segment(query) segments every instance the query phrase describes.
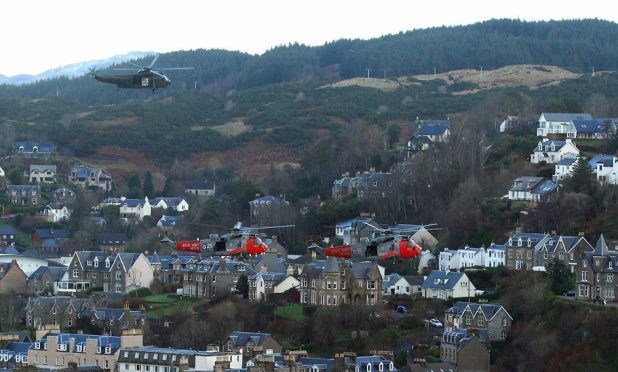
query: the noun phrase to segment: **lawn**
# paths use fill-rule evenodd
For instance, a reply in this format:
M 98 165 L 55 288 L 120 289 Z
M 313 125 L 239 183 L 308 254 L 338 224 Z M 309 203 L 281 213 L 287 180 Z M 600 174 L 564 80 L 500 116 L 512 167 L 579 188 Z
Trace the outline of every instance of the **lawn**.
M 293 304 L 289 305 L 282 306 L 277 308 L 275 312 L 276 316 L 297 321 L 302 321 L 305 319 L 305 315 L 303 313 L 303 305 L 299 304 Z
M 175 295 L 170 296 L 167 294 L 160 294 L 158 295 L 152 295 L 144 297 L 147 317 L 154 318 L 158 318 L 162 316 L 168 316 L 181 309 L 186 309 L 192 311 L 193 307 L 198 301 L 198 300 L 190 298 L 175 298 Z

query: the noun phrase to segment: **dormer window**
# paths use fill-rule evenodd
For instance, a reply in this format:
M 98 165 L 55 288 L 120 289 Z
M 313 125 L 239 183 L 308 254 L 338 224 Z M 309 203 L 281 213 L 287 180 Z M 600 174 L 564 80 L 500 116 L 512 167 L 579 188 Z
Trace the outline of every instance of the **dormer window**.
M 99 261 L 98 262 L 98 257 L 95 257 L 94 262 L 94 267 L 98 267 Z
M 380 362 L 379 367 L 379 371 L 383 371 L 384 370 L 384 366 L 382 362 Z
M 106 268 L 109 268 L 111 264 L 109 258 L 110 257 L 106 258 L 105 262 Z
M 523 241 L 522 241 L 521 237 L 520 237 L 517 242 L 517 245 L 521 247 L 523 245 Z
M 513 242 L 512 244 L 512 238 L 509 238 L 508 243 L 506 243 L 510 246 L 512 246 Z
M 611 257 L 609 261 L 608 260 L 608 265 L 609 269 L 612 269 L 613 267 L 613 263 L 611 259 Z
M 94 263 L 90 260 L 87 260 L 87 266 L 92 266 L 93 264 Z
M 105 349 L 105 354 L 111 354 L 111 346 L 106 346 Z
M 531 247 L 531 240 L 529 237 L 527 240 L 527 246 L 530 247 Z

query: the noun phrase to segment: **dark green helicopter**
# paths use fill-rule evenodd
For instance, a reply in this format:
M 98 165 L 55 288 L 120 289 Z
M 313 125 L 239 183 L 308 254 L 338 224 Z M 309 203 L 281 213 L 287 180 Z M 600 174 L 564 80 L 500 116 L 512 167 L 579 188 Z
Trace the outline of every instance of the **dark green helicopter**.
M 137 68 L 115 68 L 114 71 L 136 71 L 136 74 L 124 75 L 112 75 L 108 76 L 98 75 L 95 69 L 91 68 L 89 74 L 99 81 L 106 83 L 116 84 L 118 88 L 137 89 L 151 89 L 153 94 L 155 93 L 157 89 L 167 87 L 171 84 L 171 80 L 164 74 L 158 71 L 153 70 L 152 68 L 160 56 L 158 54 L 149 65 L 145 67 L 129 62 L 127 62 Z M 180 70 L 190 70 L 194 67 L 176 67 L 172 68 L 157 68 L 161 71 Z

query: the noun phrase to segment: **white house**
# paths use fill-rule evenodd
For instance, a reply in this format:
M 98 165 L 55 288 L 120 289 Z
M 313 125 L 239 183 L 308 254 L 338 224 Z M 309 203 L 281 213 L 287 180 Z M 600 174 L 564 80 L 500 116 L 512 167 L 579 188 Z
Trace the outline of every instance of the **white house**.
M 472 248 L 468 246 L 458 250 L 450 250 L 446 248 L 440 253 L 439 260 L 439 270 L 446 271 L 455 270 L 459 271 L 463 268 L 478 266 L 476 267 L 490 267 L 505 266 L 505 246 L 492 243 L 489 247 Z
M 562 134 L 566 135 L 568 132 L 573 120 L 592 120 L 592 115 L 584 113 L 580 114 L 562 113 L 541 113 L 539 120 L 539 126 L 537 130 L 537 136 L 542 137 L 552 134 Z
M 147 197 L 143 200 L 139 199 L 124 199 L 121 204 L 119 214 L 120 212 L 121 217 L 135 217 L 141 220 L 146 216 L 150 216 L 152 208 Z
M 594 120 L 572 120 L 571 125 L 567 133 L 567 138 L 601 139 L 606 139 L 616 134 L 616 123 L 617 119 L 598 119 Z
M 249 279 L 249 299 L 255 301 L 262 301 L 267 300 L 270 294 L 280 294 L 294 288 L 299 288 L 300 284 L 299 280 L 293 276 L 286 273 L 277 273 L 261 271 L 253 275 Z
M 56 165 L 37 165 L 33 164 L 29 166 L 29 171 L 25 171 L 24 177 L 27 178 L 30 183 L 55 183 L 57 175 L 57 169 Z
M 580 151 L 570 138 L 563 141 L 550 140 L 545 137 L 534 149 L 530 159 L 531 163 L 536 164 L 541 162 L 552 163 L 556 163 L 565 158 L 575 158 L 580 155 Z
M 37 213 L 37 215 L 42 216 L 46 221 L 54 223 L 66 221 L 70 218 L 71 214 L 71 210 L 70 210 L 63 204 L 48 204 Z
M 602 155 L 597 155 L 588 161 L 588 163 L 593 172 L 596 176 L 597 181 L 601 183 L 606 183 L 614 185 L 618 185 L 618 159 L 616 156 L 608 155 L 600 154 Z
M 385 275 L 382 284 L 382 288 L 383 296 L 408 295 L 408 296 L 412 294 L 412 287 L 408 281 L 403 277 L 396 273 L 392 273 L 388 275 Z
M 4 177 L 5 175 L 5 174 L 4 170 L 0 167 L 0 177 Z
M 178 212 L 183 212 L 189 210 L 189 205 L 185 199 L 178 197 L 161 197 L 159 198 L 154 198 L 150 203 L 152 208 L 161 208 L 165 210 L 171 208 Z
M 435 269 L 436 265 L 436 259 L 435 255 L 432 254 L 430 250 L 427 249 L 422 251 L 420 257 L 419 256 L 418 274 L 422 274 L 425 269 Z
M 427 277 L 421 286 L 422 292 L 422 296 L 426 298 L 432 298 L 446 300 L 453 298 L 475 297 L 477 294 L 477 290 L 464 272 L 457 272 L 434 270 Z
M 449 121 L 439 120 L 422 120 L 416 136 L 424 136 L 428 138 L 433 142 L 447 142 L 450 136 L 450 125 Z
M 552 177 L 552 182 L 558 182 L 563 180 L 572 175 L 574 167 L 577 162 L 579 158 L 566 158 L 561 160 L 555 164 L 555 171 Z
M 508 192 L 508 200 L 521 200 L 535 202 L 544 201 L 548 200 L 550 195 L 555 192 L 557 192 L 558 185 L 541 177 L 529 177 L 528 176 L 516 178 Z
M 117 269 L 120 263 L 126 273 L 125 280 L 126 293 L 139 288 L 149 288 L 154 279 L 154 271 L 152 266 L 146 256 L 142 253 L 138 254 L 134 253 L 117 253 L 114 262 L 111 266 L 112 270 Z

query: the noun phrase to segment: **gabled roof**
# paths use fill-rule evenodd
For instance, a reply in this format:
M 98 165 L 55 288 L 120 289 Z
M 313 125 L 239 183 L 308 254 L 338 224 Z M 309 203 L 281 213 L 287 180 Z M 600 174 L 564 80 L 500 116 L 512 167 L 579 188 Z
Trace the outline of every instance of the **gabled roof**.
M 544 113 L 540 114 L 545 118 L 546 121 L 559 122 L 568 122 L 574 120 L 591 120 L 593 119 L 591 115 L 586 113 Z
M 162 201 L 169 207 L 177 207 L 184 199 L 180 197 L 158 197 L 160 198 L 155 198 L 150 201 L 150 204 L 154 206 L 158 204 Z
M 122 202 L 121 206 L 123 206 L 129 208 L 135 208 L 139 206 L 141 207 L 145 205 L 145 200 L 141 199 L 126 199 Z
M 433 270 L 427 277 L 420 288 L 437 289 L 452 289 L 456 284 L 465 274 L 461 272 L 446 272 L 438 270 Z
M 561 166 L 571 166 L 577 162 L 578 158 L 574 158 L 568 157 L 570 158 L 565 158 L 554 164 Z
M 339 264 L 337 258 L 333 257 L 327 257 L 326 262 L 326 264 L 323 271 L 325 273 L 339 273 L 340 271 Z
M 22 147 L 24 152 L 33 152 L 34 147 L 37 147 L 39 153 L 51 153 L 54 151 L 54 147 L 53 143 L 49 142 L 24 141 L 18 141 L 14 144 L 17 151 Z
M 278 257 L 276 253 L 268 252 L 259 256 L 258 257 L 254 267 L 255 271 L 259 271 L 261 267 L 267 267 L 267 272 L 272 273 L 285 273 L 287 270 L 287 266 L 284 260 Z
M 466 311 L 471 311 L 473 318 L 479 312 L 483 315 L 486 320 L 491 320 L 502 308 L 510 319 L 513 320 L 512 318 L 501 305 L 497 304 L 481 304 L 469 302 L 462 302 L 460 301 L 455 303 L 452 307 L 446 310 L 446 313 L 450 313 L 462 315 Z
M 512 185 L 509 191 L 532 191 L 532 189 L 541 183 L 544 179 L 542 177 L 538 177 L 522 176 L 524 177 L 519 177 L 514 180 Z
M 433 121 L 422 121 L 419 129 L 416 135 L 422 136 L 439 135 L 443 135 L 449 128 L 449 122 L 447 121 L 431 120 Z
M 600 162 L 603 166 L 608 167 L 613 167 L 614 163 L 614 155 L 598 154 L 600 155 L 596 155 L 589 160 L 588 163 L 591 169 L 596 170 L 597 166 Z
M 535 186 L 531 191 L 532 193 L 541 195 L 545 195 L 553 192 L 557 190 L 559 185 L 549 180 L 543 180 L 543 181 Z
M 57 166 L 55 165 L 41 165 L 31 164 L 29 167 L 30 174 L 31 173 L 35 171 L 36 171 L 40 173 L 50 171 L 54 173 L 57 173 Z
M 529 239 L 531 243 L 531 247 L 535 247 L 538 243 L 550 237 L 550 234 L 538 233 L 516 232 L 510 238 L 512 241 L 512 245 L 515 246 L 517 245 L 517 241 L 521 238 L 523 247 L 527 246 L 527 242 Z M 504 244 L 508 246 L 508 241 Z
M 608 254 L 609 250 L 604 237 L 602 233 L 598 240 L 592 255 L 599 256 L 603 256 Z
M 248 203 L 254 205 L 277 204 L 282 203 L 289 204 L 289 202 L 285 200 L 274 196 L 268 195 L 253 200 Z
M 234 346 L 239 347 L 244 346 L 248 341 L 252 341 L 255 346 L 259 346 L 271 336 L 269 333 L 250 332 L 232 331 L 228 337 Z
M 285 273 L 277 273 L 263 272 L 259 272 L 249 277 L 249 280 L 256 280 L 261 277 L 264 281 L 269 282 L 279 283 L 288 277 L 289 276 Z

